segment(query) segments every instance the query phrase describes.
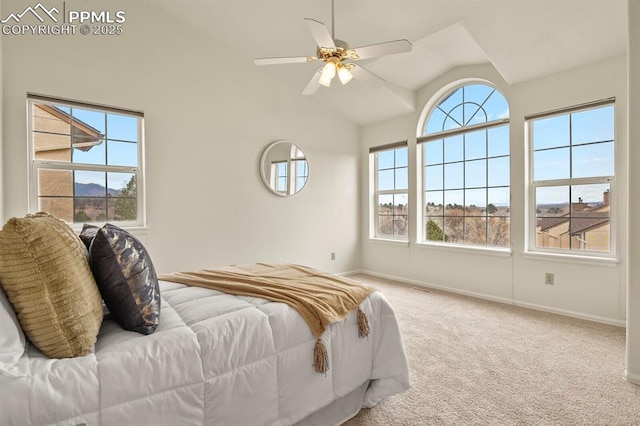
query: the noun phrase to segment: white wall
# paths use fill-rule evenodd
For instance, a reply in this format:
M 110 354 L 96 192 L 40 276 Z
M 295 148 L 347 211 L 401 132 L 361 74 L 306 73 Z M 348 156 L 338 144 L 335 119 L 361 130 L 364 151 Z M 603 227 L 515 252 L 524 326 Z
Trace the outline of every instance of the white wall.
M 615 234 L 619 263 L 615 265 L 550 261 L 542 258 L 530 259 L 522 256 L 524 230 L 521 225 L 517 230 L 518 241 L 514 239 L 514 274 L 513 283 L 515 300 L 529 304 L 548 307 L 559 310 L 583 314 L 594 319 L 618 321 L 623 325 L 625 316 L 628 221 L 628 165 L 627 111 L 626 54 L 609 60 L 516 86 L 512 89 L 512 125 L 520 131 L 512 136 L 512 154 L 517 156 L 516 162 L 512 162 L 512 182 L 518 182 L 512 189 L 513 202 L 523 207 L 525 187 L 522 177 L 524 168 L 523 116 L 534 113 L 615 96 L 616 176 L 615 222 L 618 228 Z M 544 272 L 555 272 L 555 286 L 544 285 Z
M 509 86 L 491 64 L 454 68 L 420 90 L 417 97 L 419 110 L 414 114 L 365 127 L 361 130 L 361 178 L 366 189 L 368 178 L 368 149 L 372 146 L 408 139 L 410 149 L 409 194 L 414 214 L 410 221 L 410 244 L 381 243 L 369 239 L 369 195 L 363 190 L 362 259 L 363 269 L 377 274 L 396 277 L 422 284 L 507 302 L 623 325 L 625 318 L 625 272 L 627 265 L 627 200 L 625 196 L 627 188 L 626 85 L 626 56 L 619 56 L 609 60 L 515 86 Z M 511 255 L 471 249 L 453 250 L 416 244 L 420 208 L 416 206 L 416 169 L 419 163 L 414 153 L 417 126 L 422 107 L 444 87 L 457 81 L 468 78 L 483 79 L 491 82 L 499 88 L 510 103 L 511 143 Z M 619 263 L 612 265 L 553 261 L 540 257 L 524 257 L 525 236 L 525 160 L 524 115 L 616 96 L 617 179 L 615 188 L 620 195 L 615 202 L 617 211 Z M 555 272 L 555 286 L 544 285 L 544 272 Z
M 3 94 L 3 51 L 2 47 L 3 43 L 3 38 L 0 34 L 0 223 L 4 223 L 4 203 L 3 190 L 4 186 L 3 179 L 4 172 L 3 161 L 3 122 L 2 115 L 4 99 Z M 2 16 L 2 5 L 0 2 L 0 16 Z
M 635 167 L 629 167 L 629 235 L 640 236 L 640 217 L 637 213 L 640 209 L 640 170 L 637 166 L 637 161 L 640 156 L 640 17 L 640 0 L 628 0 L 628 49 L 629 121 L 628 125 L 629 133 L 629 151 L 628 162 Z M 640 384 L 640 261 L 640 238 L 629 238 L 629 259 L 634 260 L 629 262 L 628 273 L 628 292 L 627 309 L 628 313 L 627 330 L 627 365 L 625 373 L 627 380 Z
M 146 1 L 101 1 L 72 3 L 76 6 L 93 10 L 126 10 L 125 34 L 120 36 L 4 36 L 4 94 L 5 152 L 3 175 L 7 183 L 4 197 L 6 217 L 21 216 L 27 212 L 27 173 L 26 92 L 31 92 L 145 111 L 146 145 L 146 175 L 148 231 L 141 235 L 153 257 L 157 270 L 164 272 L 262 261 L 300 263 L 334 272 L 359 269 L 358 128 L 315 102 L 313 97 L 302 97 L 254 65 L 250 59 L 225 50 L 224 41 L 213 42 Z M 258 164 L 263 148 L 277 139 L 288 139 L 303 149 L 309 161 L 310 177 L 302 192 L 286 199 L 268 192 L 260 178 Z M 24 10 L 24 1 L 3 0 L 3 12 Z M 336 252 L 336 261 L 330 261 L 330 252 Z

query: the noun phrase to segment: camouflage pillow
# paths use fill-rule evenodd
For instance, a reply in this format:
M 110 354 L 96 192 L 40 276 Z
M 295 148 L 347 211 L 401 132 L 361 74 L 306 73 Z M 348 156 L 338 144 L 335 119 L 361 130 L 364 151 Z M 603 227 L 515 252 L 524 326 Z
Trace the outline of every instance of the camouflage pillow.
M 156 273 L 149 255 L 140 241 L 128 232 L 112 224 L 107 224 L 95 232 L 95 236 L 90 242 L 89 249 L 91 269 L 103 299 L 113 318 L 123 329 L 144 334 L 152 334 L 159 324 L 160 310 L 160 291 Z M 90 228 L 82 230 L 85 235 L 96 230 Z
M 79 236 L 81 240 L 89 251 L 90 245 L 97 233 L 100 228 L 97 226 L 86 224 L 84 224 L 81 232 Z

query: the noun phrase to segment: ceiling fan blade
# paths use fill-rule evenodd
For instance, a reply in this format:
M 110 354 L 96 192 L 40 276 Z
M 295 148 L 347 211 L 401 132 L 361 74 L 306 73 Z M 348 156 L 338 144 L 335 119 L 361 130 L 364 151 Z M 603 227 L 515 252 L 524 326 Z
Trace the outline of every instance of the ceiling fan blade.
M 351 59 L 364 59 L 392 54 L 407 52 L 411 51 L 412 45 L 410 41 L 404 39 L 381 43 L 360 47 L 350 50 L 354 51 L 357 57 Z
M 254 60 L 255 65 L 268 65 L 283 64 L 298 63 L 302 63 L 311 62 L 317 59 L 313 57 L 306 57 L 283 57 L 263 58 L 259 58 Z
M 308 18 L 304 18 L 305 23 L 306 23 L 309 30 L 316 43 L 319 47 L 334 49 L 336 48 L 335 44 L 328 30 L 324 24 L 318 21 Z
M 353 77 L 359 80 L 373 88 L 380 88 L 386 85 L 386 81 L 362 67 L 354 64 L 350 71 Z
M 316 93 L 320 86 L 319 81 L 319 74 L 321 73 L 321 69 L 314 73 L 314 74 L 302 93 L 304 95 L 312 95 Z

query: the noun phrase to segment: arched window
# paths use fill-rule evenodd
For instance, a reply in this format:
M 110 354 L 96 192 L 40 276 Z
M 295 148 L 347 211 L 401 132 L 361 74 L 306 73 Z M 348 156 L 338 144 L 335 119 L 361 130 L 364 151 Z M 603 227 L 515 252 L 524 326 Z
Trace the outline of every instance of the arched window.
M 456 244 L 465 244 L 507 248 L 510 244 L 509 163 L 509 106 L 504 96 L 494 87 L 481 83 L 473 83 L 458 87 L 444 95 L 429 112 L 425 121 L 422 135 L 418 139 L 422 160 L 422 196 L 423 202 L 422 241 Z

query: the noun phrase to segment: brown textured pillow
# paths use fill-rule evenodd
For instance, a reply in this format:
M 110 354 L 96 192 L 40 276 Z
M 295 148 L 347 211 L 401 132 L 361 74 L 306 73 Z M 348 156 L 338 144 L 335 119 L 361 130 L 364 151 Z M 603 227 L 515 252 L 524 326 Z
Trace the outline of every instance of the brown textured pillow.
M 53 358 L 65 358 L 86 355 L 93 350 L 102 320 L 102 306 L 100 294 L 88 264 L 88 252 L 76 233 L 64 222 L 46 213 L 39 213 L 25 217 L 9 219 L 0 232 L 0 283 L 14 308 L 24 332 L 34 345 L 46 355 Z

